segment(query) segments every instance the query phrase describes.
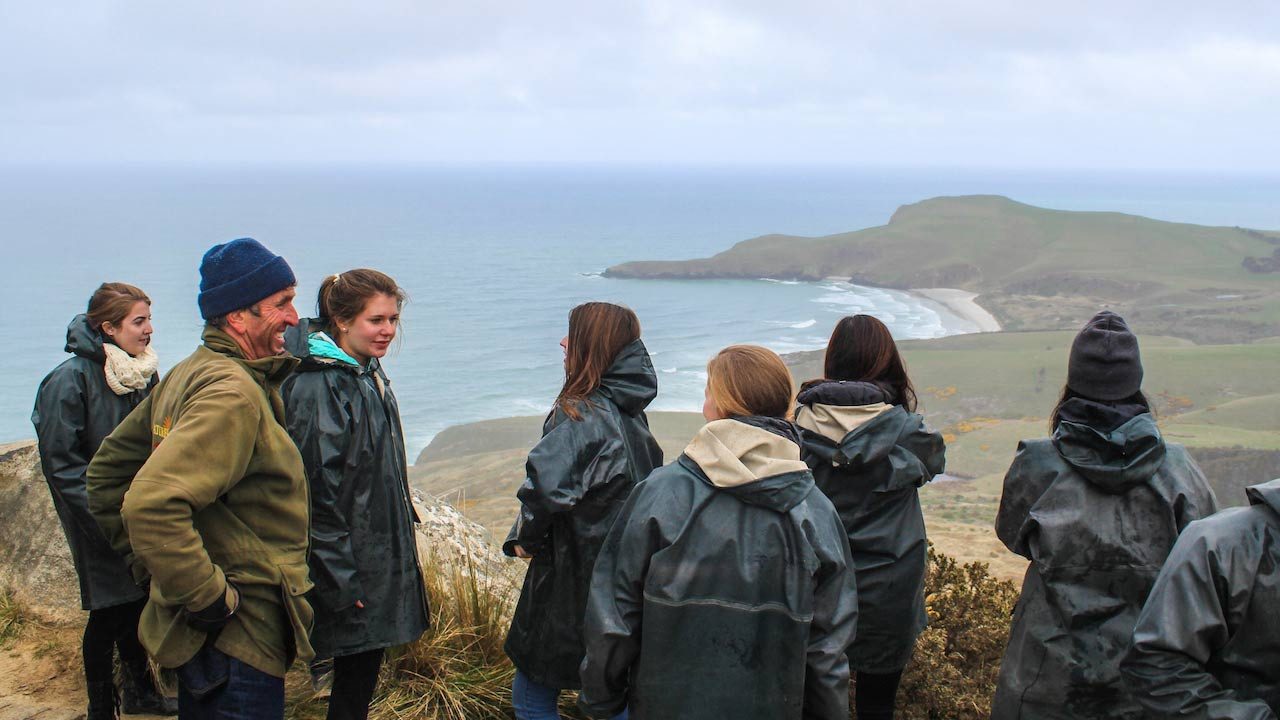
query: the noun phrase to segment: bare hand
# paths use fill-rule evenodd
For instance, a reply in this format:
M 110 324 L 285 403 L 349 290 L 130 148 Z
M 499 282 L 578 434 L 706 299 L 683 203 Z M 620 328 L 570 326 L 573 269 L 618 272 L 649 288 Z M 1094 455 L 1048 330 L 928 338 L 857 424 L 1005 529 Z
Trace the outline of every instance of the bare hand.
M 515 554 L 518 558 L 527 560 L 533 557 L 530 553 L 528 553 L 521 545 L 517 544 L 513 546 L 513 550 Z
M 360 600 L 355 601 L 355 607 L 358 609 L 363 609 L 367 606 Z

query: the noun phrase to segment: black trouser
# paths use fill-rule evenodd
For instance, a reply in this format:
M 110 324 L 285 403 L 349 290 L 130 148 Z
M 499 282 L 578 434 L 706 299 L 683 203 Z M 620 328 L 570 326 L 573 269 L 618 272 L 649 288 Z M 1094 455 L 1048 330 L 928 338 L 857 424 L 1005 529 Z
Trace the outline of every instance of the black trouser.
M 900 670 L 890 674 L 875 674 L 858 671 L 855 672 L 855 705 L 858 720 L 892 720 L 896 694 L 902 674 Z
M 382 648 L 351 655 L 334 658 L 333 679 L 328 709 L 327 720 L 366 720 L 371 700 L 376 687 L 384 652 Z
M 118 650 L 123 666 L 145 666 L 147 661 L 146 654 L 137 637 L 139 617 L 146 603 L 144 598 L 124 604 L 90 611 L 83 636 L 82 647 L 86 682 L 104 682 L 113 680 L 113 650 Z

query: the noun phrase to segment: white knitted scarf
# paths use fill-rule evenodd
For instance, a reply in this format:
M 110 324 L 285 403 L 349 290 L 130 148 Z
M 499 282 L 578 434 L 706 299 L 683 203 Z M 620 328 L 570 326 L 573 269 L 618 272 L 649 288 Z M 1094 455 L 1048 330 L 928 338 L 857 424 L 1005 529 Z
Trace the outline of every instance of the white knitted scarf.
M 124 395 L 146 388 L 158 367 L 158 356 L 149 344 L 138 357 L 130 356 L 126 351 L 111 343 L 104 342 L 103 347 L 107 357 L 104 366 L 106 381 L 110 389 L 117 395 Z

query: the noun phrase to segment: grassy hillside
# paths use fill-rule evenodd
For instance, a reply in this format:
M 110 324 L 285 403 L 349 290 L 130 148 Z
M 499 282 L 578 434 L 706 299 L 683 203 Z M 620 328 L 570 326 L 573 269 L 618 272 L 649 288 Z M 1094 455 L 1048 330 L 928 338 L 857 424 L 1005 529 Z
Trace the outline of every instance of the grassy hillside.
M 711 258 L 685 261 L 644 261 L 627 263 L 608 269 L 609 276 L 641 278 L 708 278 L 712 277 L 818 279 L 837 276 L 868 284 L 901 288 L 956 287 L 981 293 L 981 302 L 1010 330 L 1074 328 L 1103 304 L 1118 308 L 1145 333 L 1173 335 L 1211 342 L 1239 342 L 1280 335 L 1280 273 L 1250 271 L 1244 266 L 1271 267 L 1247 259 L 1271 257 L 1280 245 L 1280 233 L 1174 223 L 1118 213 L 1062 211 L 1034 207 L 996 196 L 938 197 L 900 208 L 884 226 L 817 238 L 771 235 L 747 240 Z
M 1048 434 L 1047 418 L 1061 390 L 1072 333 L 1061 332 L 1025 332 L 962 336 L 900 343 L 920 395 L 923 413 L 948 437 L 948 476 L 926 487 L 922 495 L 931 535 L 941 550 L 964 561 L 984 560 L 1003 578 L 1019 577 L 1025 563 L 1005 551 L 990 531 L 1004 474 L 1019 440 Z M 1153 399 L 1166 437 L 1194 448 L 1225 504 L 1243 503 L 1242 487 L 1280 474 L 1280 374 L 1258 370 L 1276 366 L 1280 351 L 1275 344 L 1199 346 L 1177 338 L 1142 337 L 1146 389 Z M 410 474 L 415 486 L 450 500 L 501 540 L 516 512 L 515 490 L 523 479 L 524 456 L 540 435 L 542 417 L 524 417 L 469 424 L 443 431 L 423 452 Z M 702 422 L 700 414 L 651 413 L 651 424 L 668 460 L 677 456 Z M 822 353 L 801 353 L 787 357 L 799 382 L 819 373 Z

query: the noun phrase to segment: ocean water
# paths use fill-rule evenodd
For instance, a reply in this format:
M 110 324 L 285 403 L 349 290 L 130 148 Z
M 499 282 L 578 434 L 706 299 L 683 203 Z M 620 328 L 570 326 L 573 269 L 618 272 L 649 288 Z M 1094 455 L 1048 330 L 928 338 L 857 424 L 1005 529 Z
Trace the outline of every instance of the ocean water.
M 618 280 L 599 275 L 609 265 L 633 259 L 680 259 L 711 255 L 745 239 L 774 232 L 813 236 L 884 224 L 898 206 L 938 195 L 997 193 L 1037 205 L 1067 209 L 1125 211 L 1174 221 L 1280 229 L 1280 178 L 901 170 L 771 168 L 734 169 L 544 167 L 416 168 L 100 168 L 0 169 L 0 302 L 0 335 L 9 341 L 0 384 L 0 442 L 34 436 L 28 417 L 39 380 L 63 358 L 65 327 L 101 280 L 123 280 L 143 287 L 153 298 L 154 344 L 165 370 L 196 347 L 201 324 L 195 302 L 200 256 L 212 243 L 253 235 L 289 260 L 300 280 L 299 311 L 312 315 L 318 280 L 330 273 L 364 265 L 388 271 L 410 292 L 401 341 L 385 362 L 402 407 L 411 461 L 440 429 L 463 422 L 547 411 L 562 378 L 560 340 L 572 305 L 591 299 L 618 302 L 637 310 L 659 375 L 660 393 L 653 409 L 699 409 L 706 361 L 719 348 L 735 342 L 761 343 L 781 352 L 821 347 L 835 322 L 846 313 L 867 312 L 883 318 L 900 338 L 936 337 L 975 329 L 935 303 L 905 293 L 832 282 Z

